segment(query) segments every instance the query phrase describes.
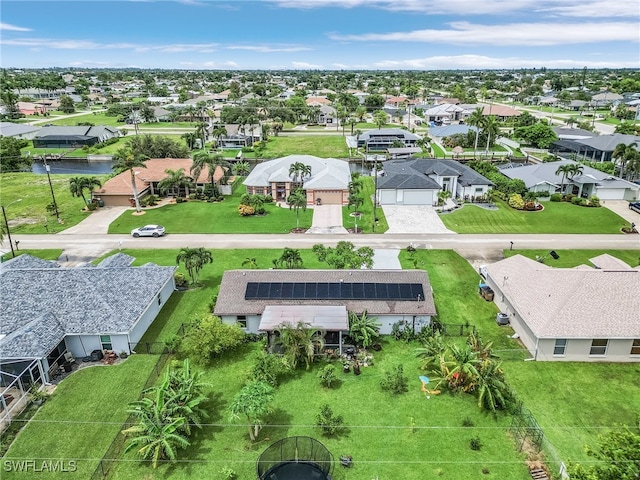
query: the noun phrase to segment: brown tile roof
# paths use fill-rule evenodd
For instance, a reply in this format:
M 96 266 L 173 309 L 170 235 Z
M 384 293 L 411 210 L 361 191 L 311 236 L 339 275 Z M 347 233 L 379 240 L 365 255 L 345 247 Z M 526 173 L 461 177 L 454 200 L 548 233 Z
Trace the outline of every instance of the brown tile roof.
M 178 159 L 170 158 L 164 158 L 162 159 L 150 159 L 145 162 L 146 167 L 135 168 L 133 173 L 138 172 L 135 176 L 137 190 L 141 192 L 148 187 L 151 182 L 158 182 L 168 176 L 165 172 L 166 169 L 176 170 L 183 168 L 186 175 L 190 175 L 190 170 L 194 160 L 187 158 Z M 96 193 L 107 195 L 122 195 L 131 193 L 131 188 L 130 171 L 125 171 L 106 181 L 100 189 L 95 190 Z M 198 178 L 197 183 L 209 183 L 209 178 L 208 169 L 205 167 Z M 223 175 L 222 169 L 219 166 L 214 176 L 217 182 Z
M 436 311 L 431 288 L 427 272 L 420 270 L 230 270 L 224 272 L 215 308 L 214 315 L 241 315 L 262 314 L 267 305 L 316 305 L 321 306 L 344 305 L 348 311 L 361 312 L 365 310 L 372 315 L 435 315 Z M 247 282 L 338 282 L 342 280 L 349 282 L 409 283 L 421 283 L 426 297 L 423 301 L 373 300 L 301 300 L 266 299 L 244 300 Z
M 503 294 L 538 338 L 640 338 L 640 269 L 616 270 L 573 268 L 552 268 L 522 256 L 516 255 L 485 267 L 489 278 L 495 284 L 497 297 Z
M 517 116 L 521 115 L 521 112 L 512 108 L 506 106 L 498 105 L 486 105 L 483 110 L 483 115 L 487 116 L 488 115 L 494 115 L 500 117 L 506 117 Z
M 319 105 L 331 105 L 332 103 L 329 99 L 322 97 L 310 97 L 306 99 L 306 103 L 308 106 Z

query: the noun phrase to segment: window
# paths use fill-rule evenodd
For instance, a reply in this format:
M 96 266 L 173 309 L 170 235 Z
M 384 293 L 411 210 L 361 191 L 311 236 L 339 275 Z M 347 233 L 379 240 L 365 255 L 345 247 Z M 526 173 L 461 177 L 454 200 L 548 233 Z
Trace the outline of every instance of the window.
M 162 300 L 160 292 L 157 296 L 158 305 L 162 305 Z
M 608 340 L 606 339 L 594 339 L 592 342 L 590 350 L 590 355 L 606 355 L 607 346 L 608 344 Z
M 555 342 L 554 350 L 553 354 L 556 355 L 565 355 L 567 340 L 565 339 L 556 339 Z
M 640 339 L 634 339 L 632 345 L 630 354 L 633 355 L 640 355 Z
M 102 347 L 103 350 L 113 350 L 112 346 L 111 339 L 110 335 L 100 335 L 100 340 Z
M 247 323 L 246 316 L 242 315 L 240 315 L 237 317 L 237 321 L 238 325 L 242 328 L 246 328 L 247 327 Z

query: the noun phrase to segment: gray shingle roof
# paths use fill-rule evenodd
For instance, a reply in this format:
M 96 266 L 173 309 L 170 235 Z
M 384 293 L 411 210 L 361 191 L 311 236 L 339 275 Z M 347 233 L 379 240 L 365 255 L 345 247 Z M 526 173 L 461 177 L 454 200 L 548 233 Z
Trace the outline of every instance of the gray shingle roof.
M 613 152 L 618 144 L 622 143 L 626 145 L 634 143 L 640 147 L 640 137 L 632 135 L 620 134 L 614 134 L 610 135 L 601 135 L 588 138 L 575 140 L 577 143 L 588 146 L 600 151 Z
M 53 261 L 46 260 L 27 254 L 23 254 L 1 264 L 0 265 L 0 271 L 6 269 L 26 269 L 49 268 L 60 268 L 59 264 Z
M 53 316 L 66 334 L 93 334 L 128 333 L 166 283 L 172 281 L 176 267 L 161 267 L 150 263 L 142 267 L 121 266 L 131 257 L 118 254 L 116 259 L 102 263 L 94 268 L 52 268 L 48 266 L 41 268 L 3 268 L 0 272 L 0 335 L 6 335 L 0 342 L 0 354 L 4 357 L 28 357 L 36 355 L 41 349 L 54 348 L 50 335 L 40 335 L 30 351 L 20 351 L 26 344 L 22 341 L 12 342 L 12 334 L 22 338 L 21 331 L 32 324 L 34 333 L 41 333 Z
M 315 177 L 324 177 L 323 188 L 347 189 L 351 177 L 348 163 L 346 161 L 330 158 L 321 158 L 309 155 L 290 155 L 258 164 L 247 177 L 243 183 L 247 186 L 265 187 L 270 186 L 270 182 L 291 182 L 292 178 L 289 174 L 289 169 L 292 164 L 299 162 L 311 167 L 311 177 L 305 177 L 304 189 L 308 183 L 313 183 Z M 324 185 L 330 180 L 330 184 Z
M 218 315 L 241 315 L 262 314 L 266 305 L 317 305 L 321 306 L 344 305 L 348 311 L 361 312 L 365 310 L 371 315 L 394 314 L 421 315 L 435 315 L 436 311 L 428 276 L 425 271 L 417 270 L 271 270 L 230 270 L 224 272 L 214 313 Z M 423 301 L 373 300 L 292 300 L 274 299 L 244 300 L 247 282 L 338 282 L 341 280 L 352 282 L 408 283 L 421 283 L 426 297 Z
M 640 309 L 640 270 L 631 269 L 615 270 L 575 268 L 552 268 L 519 255 L 486 266 L 486 270 L 489 276 L 523 318 L 534 334 L 540 338 L 640 338 L 640 324 L 638 320 Z
M 411 160 L 395 160 L 383 162 L 385 176 L 378 179 L 378 189 L 385 189 L 399 188 L 408 189 L 441 189 L 440 185 L 428 175 L 434 174 L 438 176 L 457 176 L 459 184 L 464 186 L 477 185 L 494 185 L 490 181 L 470 168 L 458 162 L 451 160 L 421 159 L 413 159 Z

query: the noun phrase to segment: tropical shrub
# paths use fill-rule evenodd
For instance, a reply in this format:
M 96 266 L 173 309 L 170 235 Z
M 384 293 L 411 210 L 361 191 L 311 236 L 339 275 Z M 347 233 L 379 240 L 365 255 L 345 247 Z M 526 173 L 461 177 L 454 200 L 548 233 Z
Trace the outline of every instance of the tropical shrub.
M 372 345 L 379 336 L 380 325 L 377 321 L 377 317 L 369 317 L 365 309 L 360 316 L 354 312 L 349 312 L 349 335 L 356 344 L 366 348 Z
M 588 201 L 588 205 L 592 207 L 599 207 L 601 206 L 599 198 L 596 196 L 591 196 Z
M 328 436 L 334 435 L 341 430 L 344 420 L 341 415 L 335 415 L 329 404 L 323 404 L 319 413 L 316 417 L 316 424 L 321 430 L 323 435 Z
M 562 200 L 562 194 L 558 193 L 555 193 L 550 196 L 550 201 L 555 202 L 561 202 Z
M 571 199 L 571 203 L 575 205 L 582 206 L 583 206 L 586 204 L 586 200 L 580 197 L 579 197 L 576 196 Z
M 324 366 L 324 368 L 318 373 L 318 377 L 320 380 L 321 385 L 325 387 L 330 388 L 336 383 L 337 379 L 335 372 L 335 366 L 331 364 Z
M 400 364 L 385 373 L 384 377 L 380 384 L 382 390 L 389 392 L 396 395 L 404 393 L 408 391 L 408 379 L 403 372 L 403 366 Z
M 519 194 L 511 194 L 509 198 L 508 203 L 510 207 L 520 210 L 524 209 L 525 203 L 521 195 Z
M 238 325 L 229 325 L 222 323 L 219 317 L 214 316 L 210 314 L 201 314 L 187 327 L 186 332 L 181 344 L 179 352 L 185 357 L 191 358 L 195 362 L 203 365 L 208 363 L 215 357 L 227 351 L 235 348 L 243 342 L 244 333 Z
M 248 205 L 240 204 L 238 207 L 238 213 L 242 216 L 251 216 L 255 214 L 255 210 L 254 207 Z
M 287 375 L 291 370 L 288 364 L 283 357 L 265 352 L 266 351 L 262 351 L 257 354 L 255 362 L 249 376 L 252 381 L 266 383 L 274 387 L 277 387 L 281 378 Z

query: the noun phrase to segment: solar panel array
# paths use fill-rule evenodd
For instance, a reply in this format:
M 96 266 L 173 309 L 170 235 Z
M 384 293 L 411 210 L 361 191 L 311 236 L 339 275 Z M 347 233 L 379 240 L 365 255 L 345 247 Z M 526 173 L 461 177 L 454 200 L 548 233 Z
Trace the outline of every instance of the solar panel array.
M 248 282 L 245 293 L 245 300 L 275 299 L 294 300 L 386 300 L 416 301 L 425 299 L 422 283 L 376 283 L 352 282 Z

